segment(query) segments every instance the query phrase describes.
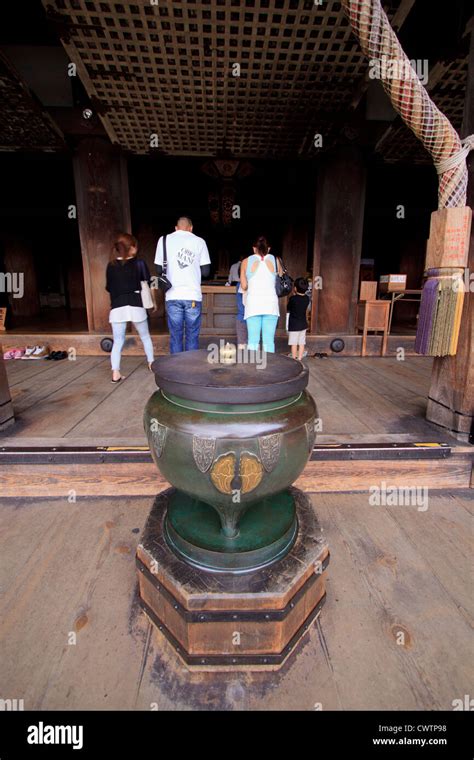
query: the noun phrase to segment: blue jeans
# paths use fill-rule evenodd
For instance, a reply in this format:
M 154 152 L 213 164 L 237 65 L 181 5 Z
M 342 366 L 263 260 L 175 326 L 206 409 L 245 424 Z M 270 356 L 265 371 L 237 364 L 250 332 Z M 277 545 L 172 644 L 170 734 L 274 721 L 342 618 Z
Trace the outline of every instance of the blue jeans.
M 274 315 L 258 315 L 247 318 L 248 346 L 248 350 L 259 350 L 260 334 L 262 334 L 263 351 L 275 353 L 274 337 L 278 320 L 278 317 Z
M 113 337 L 113 346 L 111 354 L 111 364 L 112 370 L 119 371 L 120 367 L 121 353 L 125 342 L 127 322 L 121 322 L 117 323 L 112 323 Z M 153 346 L 149 331 L 148 320 L 146 319 L 138 323 L 133 323 L 141 339 L 146 355 L 148 363 L 152 363 L 154 358 Z
M 243 294 L 238 292 L 236 293 L 237 311 L 237 320 L 241 321 L 242 323 L 244 320 L 244 313 Z
M 170 300 L 166 302 L 167 319 L 170 336 L 170 354 L 178 353 L 183 351 L 183 333 L 185 342 L 184 350 L 197 350 L 199 347 L 199 335 L 201 323 L 201 313 L 202 305 L 200 301 L 180 300 Z

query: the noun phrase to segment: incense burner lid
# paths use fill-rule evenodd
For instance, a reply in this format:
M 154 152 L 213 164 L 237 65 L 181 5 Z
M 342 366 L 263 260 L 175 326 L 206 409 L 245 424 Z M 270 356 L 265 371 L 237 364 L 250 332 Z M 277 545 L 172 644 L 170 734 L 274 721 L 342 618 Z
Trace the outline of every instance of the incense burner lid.
M 164 392 L 176 395 L 183 399 L 212 403 L 253 404 L 281 400 L 300 393 L 306 388 L 308 381 L 308 369 L 300 362 L 279 354 L 267 353 L 263 360 L 261 354 L 256 355 L 248 354 L 250 360 L 231 365 L 226 365 L 212 360 L 212 354 L 206 350 L 195 350 L 157 358 L 152 365 L 157 386 Z

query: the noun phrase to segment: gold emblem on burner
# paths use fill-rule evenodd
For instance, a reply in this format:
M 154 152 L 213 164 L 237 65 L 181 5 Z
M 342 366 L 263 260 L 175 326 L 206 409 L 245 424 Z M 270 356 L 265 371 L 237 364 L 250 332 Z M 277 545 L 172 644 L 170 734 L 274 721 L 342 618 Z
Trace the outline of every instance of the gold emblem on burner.
M 236 470 L 237 458 L 235 452 L 229 452 L 216 459 L 210 471 L 210 477 L 216 489 L 225 494 L 231 495 L 234 491 L 233 482 L 236 476 Z M 243 494 L 253 491 L 261 482 L 264 472 L 262 464 L 257 456 L 249 452 L 244 452 L 240 455 L 239 466 L 239 471 L 240 489 Z
M 234 477 L 236 458 L 235 453 L 231 452 L 223 455 L 217 458 L 213 465 L 210 473 L 211 479 L 214 485 L 221 493 L 228 494 L 232 494 L 232 481 Z
M 248 493 L 255 489 L 261 481 L 263 476 L 263 467 L 258 457 L 247 452 L 241 453 L 239 473 L 241 478 L 242 485 L 241 489 L 242 493 Z

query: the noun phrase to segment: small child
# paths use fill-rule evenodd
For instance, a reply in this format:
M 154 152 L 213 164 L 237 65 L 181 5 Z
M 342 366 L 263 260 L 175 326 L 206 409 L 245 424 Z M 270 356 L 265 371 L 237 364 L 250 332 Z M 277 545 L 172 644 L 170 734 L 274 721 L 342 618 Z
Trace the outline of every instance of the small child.
M 300 277 L 295 280 L 294 287 L 294 295 L 291 296 L 288 302 L 287 309 L 289 316 L 288 328 L 289 332 L 288 343 L 291 348 L 291 352 L 292 358 L 302 360 L 304 353 L 307 324 L 307 319 L 306 314 L 309 304 L 309 299 L 305 292 L 308 290 L 308 283 L 305 278 Z

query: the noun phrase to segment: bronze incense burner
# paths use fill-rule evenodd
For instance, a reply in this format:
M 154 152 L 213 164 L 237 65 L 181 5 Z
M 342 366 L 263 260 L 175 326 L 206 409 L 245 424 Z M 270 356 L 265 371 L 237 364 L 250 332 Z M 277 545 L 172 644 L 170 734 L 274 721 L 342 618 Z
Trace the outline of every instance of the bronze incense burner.
M 153 457 L 162 474 L 177 490 L 168 509 L 166 535 L 173 548 L 190 562 L 215 569 L 251 569 L 278 559 L 289 550 L 296 536 L 297 524 L 295 504 L 287 489 L 301 473 L 313 448 L 316 410 L 314 401 L 305 389 L 308 381 L 308 371 L 300 362 L 275 354 L 267 355 L 264 369 L 257 362 L 231 365 L 209 361 L 208 351 L 200 350 L 159 358 L 152 365 L 159 390 L 150 398 L 145 410 L 144 423 Z
M 329 551 L 309 498 L 291 485 L 303 470 L 314 446 L 316 405 L 307 390 L 308 371 L 302 363 L 280 355 L 266 354 L 264 362 L 253 361 L 241 362 L 229 348 L 215 362 L 206 350 L 189 352 L 159 358 L 152 364 L 158 388 L 145 407 L 144 423 L 154 461 L 172 487 L 157 495 L 136 553 L 141 603 L 144 611 L 188 666 L 201 669 L 276 668 L 283 663 L 320 612 L 325 599 L 325 582 Z

